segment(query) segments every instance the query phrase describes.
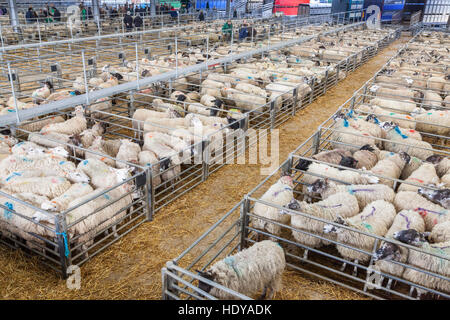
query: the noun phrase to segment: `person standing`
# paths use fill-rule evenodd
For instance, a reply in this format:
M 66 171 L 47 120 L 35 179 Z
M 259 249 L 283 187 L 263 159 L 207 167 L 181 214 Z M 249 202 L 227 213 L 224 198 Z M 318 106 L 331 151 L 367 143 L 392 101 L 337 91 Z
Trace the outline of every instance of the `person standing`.
M 61 15 L 60 11 L 56 8 L 54 4 L 52 3 L 50 6 L 50 13 L 52 17 L 53 15 L 53 17 L 56 22 L 60 22 L 61 20 Z
M 142 27 L 143 21 L 139 13 L 135 15 L 135 17 L 133 22 L 135 27 L 137 31 L 140 31 Z
M 127 32 L 131 32 L 133 27 L 133 19 L 130 11 L 127 11 L 125 16 L 124 17 L 123 22 L 126 28 Z
M 37 15 L 36 13 L 31 6 L 30 6 L 26 14 L 26 19 L 27 23 L 31 24 L 36 22 L 37 20 Z
M 87 12 L 85 8 L 81 3 L 80 5 L 80 12 L 81 20 L 83 21 L 87 20 Z
M 224 36 L 224 40 L 227 41 L 230 39 L 231 39 L 231 35 L 233 26 L 232 25 L 231 20 L 227 20 L 229 21 L 225 22 L 222 28 L 222 32 Z
M 201 10 L 199 16 L 199 21 L 205 21 L 205 17 L 203 11 L 204 10 Z

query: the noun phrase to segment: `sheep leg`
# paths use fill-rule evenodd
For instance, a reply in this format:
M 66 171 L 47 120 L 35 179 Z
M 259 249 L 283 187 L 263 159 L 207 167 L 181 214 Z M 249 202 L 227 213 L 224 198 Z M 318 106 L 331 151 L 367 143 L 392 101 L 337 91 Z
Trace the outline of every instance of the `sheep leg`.
M 345 269 L 347 264 L 348 263 L 344 262 L 341 267 L 340 271 L 343 272 Z
M 267 290 L 267 286 L 264 286 L 264 289 L 260 297 L 259 296 L 259 300 L 264 300 L 266 298 Z
M 357 265 L 355 265 L 353 271 L 352 275 L 356 277 L 357 275 Z M 357 258 L 356 260 L 355 258 L 354 263 L 357 264 L 358 262 Z
M 114 232 L 114 237 L 117 238 L 119 237 L 117 230 L 117 226 L 115 224 L 112 228 L 113 234 Z
M 388 281 L 386 288 L 389 290 L 391 288 L 392 282 L 393 279 L 391 277 Z
M 307 249 L 304 250 L 303 259 L 307 260 L 308 258 L 308 254 L 309 250 Z

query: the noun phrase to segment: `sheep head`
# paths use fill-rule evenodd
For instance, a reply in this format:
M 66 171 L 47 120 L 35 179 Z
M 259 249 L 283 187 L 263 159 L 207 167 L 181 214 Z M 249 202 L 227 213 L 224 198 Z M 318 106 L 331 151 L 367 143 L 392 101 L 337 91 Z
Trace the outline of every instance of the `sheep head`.
M 406 244 L 408 244 L 416 246 L 421 246 L 424 242 L 428 241 L 426 239 L 426 234 L 424 233 L 419 232 L 414 229 L 406 229 L 408 230 L 403 230 L 395 232 L 393 236 L 394 239 Z
M 396 260 L 396 261 L 400 260 L 401 256 L 401 254 L 399 246 L 393 243 L 388 242 L 384 242 L 382 246 L 377 250 L 373 256 L 374 260 L 374 261 L 383 260 Z
M 209 271 L 205 271 L 207 272 L 197 270 L 197 273 L 202 277 L 208 280 L 213 281 L 215 281 L 214 280 L 216 276 L 213 272 Z M 209 284 L 200 280 L 199 279 L 199 284 L 198 288 L 203 291 L 209 293 L 213 287 Z
M 84 172 L 78 170 L 76 171 L 71 171 L 67 173 L 67 179 L 71 181 L 73 183 L 90 183 L 90 177 L 85 174 Z
M 339 228 L 339 227 L 332 224 L 328 224 L 323 227 L 323 232 L 327 234 L 330 233 L 338 233 L 342 232 L 343 229 Z M 341 225 L 348 226 L 348 224 L 345 219 L 338 215 L 337 215 L 336 219 L 334 222 Z
M 318 179 L 307 187 L 307 191 L 310 193 L 321 193 L 328 189 L 330 185 L 328 180 L 327 178 L 325 179 Z
M 351 157 L 342 157 L 339 163 L 339 165 L 350 168 L 354 168 L 354 170 L 357 166 L 358 162 L 355 158 Z

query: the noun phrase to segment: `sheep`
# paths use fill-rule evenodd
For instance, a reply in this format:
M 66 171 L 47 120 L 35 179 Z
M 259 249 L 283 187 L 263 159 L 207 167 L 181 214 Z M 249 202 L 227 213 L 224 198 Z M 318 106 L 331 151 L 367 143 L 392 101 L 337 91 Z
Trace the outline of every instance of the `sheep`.
M 78 146 L 85 148 L 89 148 L 93 143 L 95 139 L 103 134 L 106 130 L 106 124 L 101 122 L 96 122 L 93 127 L 85 130 L 78 135 L 74 135 L 71 137 L 72 143 Z
M 390 242 L 382 242 L 380 247 L 374 255 L 375 266 L 384 273 L 388 273 L 397 277 L 401 277 L 404 270 L 403 266 L 390 262 L 389 260 L 397 261 L 405 264 L 408 258 L 409 251 L 406 247 L 402 247 Z M 410 210 L 402 210 L 396 215 L 393 223 L 384 237 L 389 239 L 393 239 L 394 234 L 399 231 L 404 230 L 413 229 L 421 232 L 425 232 L 425 224 L 423 218 L 417 212 Z M 390 278 L 386 288 L 390 288 L 392 282 L 392 278 Z
M 344 219 L 340 217 L 335 221 L 337 223 L 352 227 L 357 230 L 381 236 L 385 235 L 392 224 L 396 214 L 394 206 L 390 203 L 383 200 L 377 200 L 368 204 L 361 213 L 350 218 Z M 333 225 L 326 225 L 323 231 L 326 233 L 337 233 L 337 242 L 345 244 L 370 252 L 372 251 L 375 240 L 375 238 L 365 235 L 361 233 L 337 227 Z M 368 261 L 370 258 L 370 254 L 366 254 L 355 250 L 338 245 L 336 245 L 339 252 L 344 258 L 355 261 L 355 263 Z M 357 266 L 355 266 L 354 273 L 356 277 Z M 342 271 L 345 267 L 347 263 L 344 263 Z
M 45 149 L 36 144 L 36 143 L 28 141 L 23 141 L 18 143 L 11 148 L 11 153 L 15 155 L 19 155 L 24 156 L 29 154 L 38 153 L 44 153 Z
M 410 182 L 415 184 L 415 185 L 411 185 L 405 183 L 401 183 L 397 191 L 417 191 L 420 187 L 416 185 L 439 184 L 440 180 L 436 173 L 434 165 L 430 163 L 423 163 L 420 167 L 411 174 L 405 181 Z
M 34 248 L 42 250 L 45 245 L 44 241 L 35 236 L 36 235 L 50 238 L 55 236 L 55 233 L 49 228 L 42 227 L 44 223 L 35 223 L 30 221 L 32 218 L 35 213 L 35 209 L 16 200 L 0 195 L 0 203 L 7 208 L 3 209 L 4 213 L 0 215 L 0 229 L 3 235 L 16 235 L 24 239 L 28 247 Z M 40 196 L 30 193 L 22 193 L 16 194 L 14 193 L 10 195 L 15 199 L 21 200 L 36 207 L 40 207 L 41 203 L 48 201 L 48 197 Z M 54 223 L 53 219 L 49 218 L 52 223 Z M 28 218 L 29 220 L 25 219 L 24 217 Z
M 235 89 L 249 94 L 258 96 L 262 97 L 267 98 L 268 95 L 266 91 L 254 85 L 246 83 L 238 83 L 235 87 Z
M 385 96 L 397 99 L 401 99 L 406 98 L 411 99 L 418 98 L 420 94 L 420 92 L 404 87 L 389 88 L 387 87 L 377 85 L 373 85 L 370 89 L 370 91 L 376 93 L 377 96 Z
M 394 199 L 394 204 L 397 210 L 413 210 L 419 212 L 422 216 L 425 222 L 426 231 L 431 231 L 434 226 L 440 223 L 450 220 L 450 214 L 449 210 L 445 209 L 441 206 L 434 203 L 426 199 L 416 192 L 410 191 L 403 191 L 397 193 Z
M 446 79 L 442 76 L 433 76 L 427 79 L 427 88 L 438 91 L 442 91 L 444 86 L 446 83 Z
M 430 106 L 433 108 L 436 108 L 441 109 L 443 100 L 439 94 L 433 91 L 427 90 L 426 90 L 423 97 L 422 104 L 426 105 L 426 108 Z
M 42 120 L 38 120 L 38 121 L 34 120 L 27 122 L 23 122 L 23 124 L 19 126 L 19 129 L 31 132 L 35 132 L 39 131 L 45 126 L 52 123 L 60 123 L 65 121 L 63 117 L 61 116 L 52 116 L 54 117 L 49 117 Z
M 447 222 L 440 223 L 434 226 L 430 233 L 428 235 L 428 239 L 429 239 L 434 243 L 445 242 L 449 242 L 450 240 L 450 221 L 445 221 Z
M 75 183 L 68 188 L 64 193 L 57 197 L 51 198 L 51 200 L 45 200 L 41 205 L 41 209 L 53 212 L 63 212 L 68 209 L 69 203 L 76 199 L 85 195 L 89 193 L 93 192 L 94 189 L 87 183 Z
M 356 197 L 358 202 L 359 208 L 364 208 L 370 203 L 377 200 L 383 200 L 389 202 L 393 202 L 395 197 L 395 193 L 393 189 L 383 184 L 361 185 L 341 185 L 327 179 L 317 179 L 314 183 L 308 186 L 308 192 L 313 193 L 317 193 L 321 195 L 322 199 L 326 199 L 330 196 L 337 193 L 346 192 Z
M 436 172 L 439 177 L 443 177 L 446 173 L 450 172 L 450 158 L 442 156 L 442 155 L 435 154 L 435 155 L 428 157 L 425 161 L 429 162 L 435 165 Z
M 45 81 L 44 86 L 41 88 L 37 89 L 32 93 L 33 103 L 38 104 L 42 103 L 42 101 L 45 101 L 50 95 L 53 89 L 53 86 L 51 82 L 49 81 Z
M 112 167 L 116 166 L 116 162 L 115 160 L 103 155 L 107 154 L 103 148 L 103 139 L 100 135 L 94 139 L 94 141 L 92 144 L 88 149 L 88 151 L 93 151 L 91 152 L 85 152 L 85 159 L 98 159 L 108 165 Z
M 81 250 L 87 250 L 93 244 L 95 235 L 104 230 L 108 227 L 120 221 L 126 214 L 126 208 L 132 203 L 131 188 L 129 184 L 124 184 L 104 194 L 107 189 L 97 189 L 89 193 L 70 202 L 68 206 L 70 208 L 78 206 L 78 207 L 68 212 L 66 216 L 67 224 L 73 224 L 68 231 L 73 239 L 76 237 L 75 243 L 81 244 Z M 96 198 L 83 204 L 81 204 L 95 196 Z
M 345 149 L 351 152 L 355 152 L 359 150 L 362 146 L 367 145 L 375 145 L 378 141 L 373 137 L 368 134 L 352 127 L 346 119 L 338 118 L 337 117 L 334 130 L 335 129 L 339 131 L 333 131 L 331 136 L 332 144 L 333 148 L 340 148 Z
M 417 122 L 416 128 L 421 131 L 434 134 L 445 136 L 450 136 L 450 111 L 444 110 L 429 110 L 429 111 L 419 114 L 414 117 Z
M 394 239 L 407 244 L 415 246 L 424 251 L 423 253 L 415 250 L 409 250 L 409 255 L 407 260 L 407 264 L 426 271 L 441 275 L 446 277 L 450 277 L 450 260 L 447 258 L 450 254 L 450 241 L 431 244 L 427 242 L 419 232 L 413 229 L 397 231 L 394 235 Z M 435 276 L 427 274 L 421 271 L 410 268 L 406 268 L 403 273 L 403 278 L 414 283 L 430 288 L 446 292 L 450 292 L 450 282 L 447 280 L 438 278 Z M 417 290 L 419 300 L 423 293 L 426 293 L 426 290 L 415 287 L 411 287 L 410 294 L 414 288 Z M 431 256 L 429 253 L 437 255 L 442 257 Z
M 357 162 L 356 168 L 359 169 L 364 169 L 369 170 L 373 168 L 375 166 L 379 159 L 378 160 L 378 155 L 380 151 L 375 145 L 371 146 L 372 145 L 364 145 L 366 146 L 361 147 L 358 151 L 354 152 L 352 156 Z
M 250 247 L 215 263 L 214 265 L 203 272 L 199 270 L 199 275 L 207 280 L 215 282 L 230 289 L 245 295 L 250 296 L 254 295 L 262 290 L 263 292 L 259 299 L 265 299 L 268 290 L 270 290 L 269 299 L 272 299 L 276 292 L 281 289 L 281 277 L 286 265 L 284 250 L 281 246 L 269 240 L 257 242 Z M 232 299 L 236 296 L 215 287 L 199 279 L 199 289 L 220 299 Z
M 237 108 L 241 108 L 245 110 L 255 110 L 263 106 L 267 103 L 267 99 L 264 97 L 244 93 L 238 90 L 226 87 L 221 90 L 222 96 L 227 98 L 233 100 Z
M 108 188 L 126 180 L 128 178 L 130 171 L 128 168 L 120 169 L 116 169 L 111 167 L 107 165 L 103 162 L 97 159 L 93 158 L 93 159 L 84 160 L 78 164 L 77 169 L 90 177 L 92 185 L 97 188 Z
M 409 114 L 413 112 L 416 108 L 416 104 L 415 102 L 411 100 L 407 101 L 402 100 L 402 101 L 391 100 L 380 98 L 375 98 L 370 101 L 370 104 L 374 105 L 402 114 Z
M 64 157 L 57 156 L 50 153 L 39 153 L 39 154 L 23 156 L 13 154 L 4 159 L 0 163 L 0 176 L 6 176 L 14 172 L 26 170 L 37 170 L 42 169 L 47 170 L 51 167 L 54 171 L 54 175 L 65 176 L 64 173 L 72 171 L 75 169 L 75 165 L 71 162 L 67 161 Z
M 401 180 L 405 180 L 416 170 L 423 164 L 423 161 L 420 159 L 416 157 L 411 157 L 410 161 L 405 166 L 401 173 L 400 178 Z
M 137 164 L 138 162 L 138 156 L 141 151 L 141 147 L 137 144 L 127 139 L 122 139 L 122 143 L 121 144 L 118 152 L 116 156 L 117 160 L 115 163 L 117 168 L 119 168 L 119 169 L 128 167 L 128 165 L 121 161 L 123 161 Z
M 432 146 L 430 143 L 413 139 L 402 133 L 398 126 L 391 127 L 387 127 L 386 137 L 390 142 L 385 141 L 385 150 L 399 153 L 402 152 L 406 152 L 410 155 L 418 158 L 424 160 L 432 155 L 433 155 Z M 400 144 L 396 142 L 402 143 Z
M 149 140 L 145 141 L 142 150 L 145 151 L 151 151 L 156 154 L 160 162 L 161 177 L 163 181 L 170 181 L 179 176 L 181 172 L 181 161 L 176 151 L 166 145 L 161 143 L 154 139 Z
M 355 111 L 371 114 L 375 114 L 380 121 L 391 121 L 403 128 L 410 129 L 415 129 L 416 123 L 412 116 L 399 113 L 392 112 L 377 106 L 361 105 Z
M 170 119 L 149 118 L 147 119 L 146 119 L 143 126 L 143 130 L 144 132 L 155 131 L 166 133 L 170 133 L 173 129 L 182 128 L 186 128 L 190 125 L 188 120 L 184 118 L 180 118 Z
M 308 169 L 303 177 L 303 183 L 310 184 L 317 180 L 317 177 L 326 176 L 324 177 L 335 179 L 339 181 L 339 183 L 358 184 L 378 183 L 378 178 L 355 171 L 347 170 L 340 170 L 336 168 L 323 164 L 314 162 L 309 165 Z
M 111 112 L 112 106 L 112 101 L 107 97 L 105 98 L 101 98 L 95 101 L 95 103 L 91 104 L 89 107 L 89 112 L 92 118 L 95 119 L 105 119 L 109 117 L 109 115 L 108 114 L 104 114 L 101 112 Z
M 111 157 L 116 157 L 117 154 L 120 148 L 122 141 L 119 139 L 114 139 L 110 140 L 102 140 L 102 148 L 105 153 Z
M 284 206 L 290 203 L 293 198 L 293 182 L 291 177 L 286 175 L 282 177 L 265 192 L 260 199 L 260 200 L 275 204 L 280 206 Z M 256 202 L 253 209 L 253 213 L 258 216 L 284 224 L 290 223 L 290 215 L 280 214 L 277 208 L 263 204 L 259 202 Z M 265 230 L 271 234 L 278 236 L 281 234 L 281 227 L 272 223 L 256 218 L 255 217 L 252 222 L 255 229 Z
M 231 87 L 231 83 L 224 83 L 212 80 L 206 79 L 201 84 L 201 89 L 200 94 L 201 96 L 206 95 L 208 95 L 213 96 L 217 98 L 221 98 L 222 96 L 221 89 L 225 88 L 226 87 Z
M 146 132 L 144 135 L 144 145 L 145 143 L 149 144 L 152 139 L 156 139 L 159 142 L 166 145 L 174 150 L 178 152 L 185 152 L 189 149 L 190 145 L 185 141 L 175 136 L 159 132 Z
M 55 176 L 50 176 L 46 177 L 18 177 L 5 183 L 2 187 L 5 190 L 10 193 L 31 193 L 52 198 L 58 197 L 68 189 L 70 188 L 71 184 L 66 178 Z
M 324 200 L 311 204 L 304 202 L 299 202 L 294 199 L 287 206 L 288 208 L 294 210 L 325 220 L 334 221 L 338 215 L 345 217 L 351 217 L 359 213 L 359 206 L 356 197 L 348 193 L 344 192 L 345 193 L 337 193 Z M 324 237 L 323 231 L 324 223 L 301 215 L 288 212 L 291 217 L 290 225 L 295 228 Z M 317 237 L 311 236 L 300 232 L 292 231 L 293 236 L 297 242 L 313 248 L 328 244 L 328 242 Z M 306 251 L 304 257 L 306 259 Z
M 441 206 L 446 209 L 450 209 L 450 189 L 444 189 L 434 190 L 429 188 L 423 187 L 422 188 L 418 188 L 417 192 L 425 198 L 432 202 Z M 434 187 L 433 183 L 430 185 Z
M 28 141 L 32 142 L 41 146 L 43 146 L 49 148 L 60 147 L 64 147 L 65 149 L 66 145 L 65 144 L 70 142 L 70 135 L 54 132 L 42 133 L 38 133 L 34 132 L 28 135 Z
M 158 159 L 156 155 L 152 151 L 146 150 L 145 151 L 141 151 L 138 156 L 139 165 L 144 166 L 151 166 L 152 168 L 152 183 L 154 188 L 155 188 L 161 184 L 160 168 L 160 164 Z
M 40 133 L 47 133 L 51 132 L 69 135 L 78 134 L 87 129 L 87 121 L 84 115 L 84 109 L 81 107 L 75 107 L 75 116 L 70 119 L 60 123 L 52 123 L 45 126 L 41 129 Z
M 397 153 L 381 151 L 380 154 L 380 159 L 376 165 L 370 170 L 371 172 L 384 177 L 395 179 L 399 178 L 405 166 L 410 161 L 410 157 L 406 152 Z M 394 187 L 395 181 L 388 179 L 384 178 L 380 178 L 380 183 L 385 184 L 392 188 Z
M 333 149 L 335 150 L 321 152 L 312 156 L 312 158 L 317 160 L 320 161 L 332 164 L 338 164 L 343 165 L 342 160 L 347 157 L 351 157 L 353 155 L 348 150 L 342 149 Z M 309 160 L 300 159 L 299 163 L 296 165 L 296 169 L 305 171 L 308 170 L 309 165 L 313 162 Z
M 149 118 L 170 118 L 170 115 L 168 111 L 162 112 L 152 110 L 142 109 L 138 109 L 133 113 L 132 120 L 132 125 L 133 129 L 140 130 L 142 129 L 144 121 Z
M 11 136 L 7 135 L 0 134 L 0 142 L 4 143 L 10 147 L 12 147 L 18 143 L 18 140 L 15 138 Z

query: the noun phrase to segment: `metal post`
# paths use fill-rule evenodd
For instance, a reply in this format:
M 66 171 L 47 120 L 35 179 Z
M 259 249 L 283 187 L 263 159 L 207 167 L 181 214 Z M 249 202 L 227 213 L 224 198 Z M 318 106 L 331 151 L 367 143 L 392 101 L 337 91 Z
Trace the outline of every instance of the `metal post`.
M 13 99 L 14 97 L 14 102 L 16 113 L 17 124 L 19 124 L 20 123 L 19 112 L 17 104 L 17 100 L 16 96 L 15 91 L 13 80 L 13 74 L 11 70 L 10 62 L 8 62 L 8 71 L 9 77 L 12 93 Z M 17 77 L 17 74 L 14 75 Z
M 86 104 L 89 105 L 89 90 L 88 86 L 87 77 L 85 61 L 85 53 L 83 49 L 82 52 L 82 57 L 83 71 L 85 87 L 86 99 Z
M 242 203 L 240 210 L 241 235 L 240 240 L 240 244 L 239 249 L 240 251 L 244 249 L 246 244 L 246 240 L 248 233 L 247 224 L 248 226 L 248 218 L 249 218 L 247 214 L 249 211 L 250 206 L 250 202 L 247 195 L 246 195 Z
M 70 252 L 66 252 L 66 248 L 69 249 L 69 236 L 67 233 L 67 229 L 66 225 L 65 220 L 59 213 L 55 218 L 55 226 L 56 236 L 60 258 L 61 268 L 62 275 L 64 279 L 67 278 L 67 270 L 69 263 L 68 259 L 70 256 Z M 66 256 L 67 253 L 67 258 Z
M 17 32 L 19 32 L 20 31 L 19 26 L 19 21 L 17 11 L 17 5 L 16 0 L 8 0 L 9 13 L 11 26 L 12 26 L 14 31 Z
M 270 128 L 273 129 L 275 128 L 276 108 L 275 110 L 275 99 L 271 101 L 270 106 Z
M 100 15 L 99 4 L 99 0 L 92 0 L 93 13 L 94 17 L 94 21 L 99 25 L 100 21 Z
M 136 57 L 136 66 L 137 82 L 138 80 L 137 85 L 137 89 L 140 90 L 140 86 L 139 82 L 140 78 L 139 65 L 138 46 L 137 42 L 135 45 Z

